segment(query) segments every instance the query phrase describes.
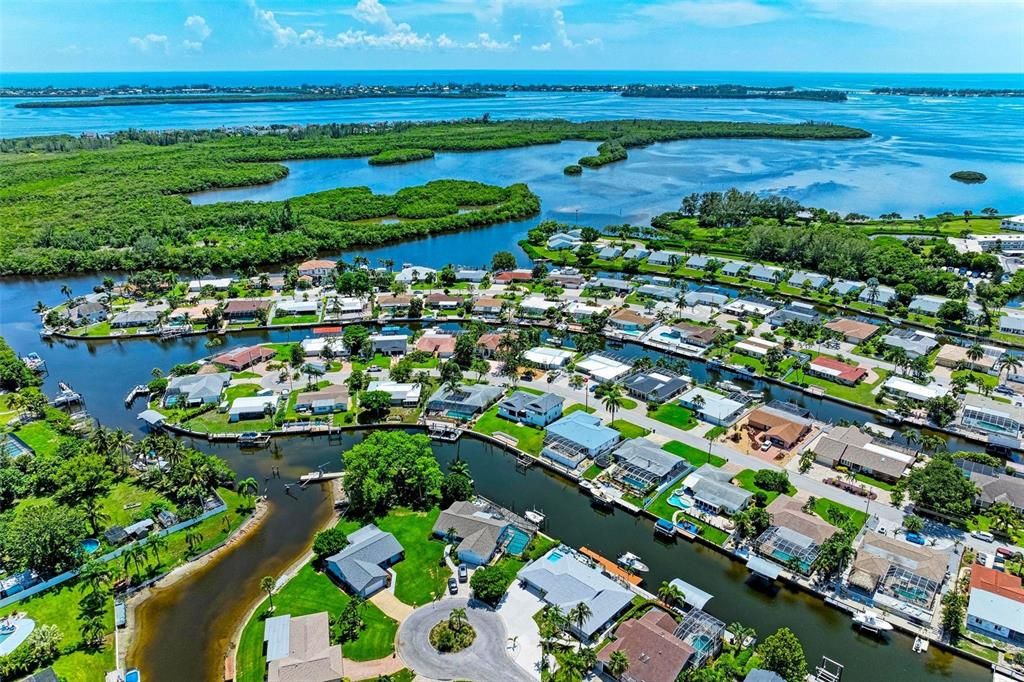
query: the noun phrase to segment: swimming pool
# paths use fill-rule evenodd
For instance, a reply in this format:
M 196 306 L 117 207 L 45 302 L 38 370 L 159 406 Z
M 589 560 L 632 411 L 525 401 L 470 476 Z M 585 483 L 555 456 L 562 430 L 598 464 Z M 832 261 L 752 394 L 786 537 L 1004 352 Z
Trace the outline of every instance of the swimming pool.
M 9 655 L 25 641 L 35 628 L 35 622 L 29 618 L 21 618 L 12 621 L 14 628 L 12 632 L 0 633 L 0 656 L 5 656 Z
M 126 672 L 124 680 L 126 682 L 141 682 L 141 674 L 137 669 L 133 669 Z
M 521 555 L 529 543 L 530 535 L 519 528 L 511 525 L 506 532 L 510 537 L 506 549 L 506 553 L 517 556 Z
M 100 547 L 100 543 L 97 539 L 93 538 L 89 538 L 82 540 L 81 545 L 83 549 L 86 553 L 91 554 L 97 551 Z
M 688 509 L 693 505 L 689 501 L 680 497 L 680 490 L 676 490 L 666 500 L 668 504 L 679 509 Z
M 548 556 L 548 561 L 554 563 L 561 559 L 564 555 L 559 551 L 556 550 L 551 552 Z
M 706 635 L 699 635 L 691 639 L 690 645 L 694 648 L 693 649 L 699 652 L 703 652 L 707 651 L 711 648 L 712 642 L 711 638 Z

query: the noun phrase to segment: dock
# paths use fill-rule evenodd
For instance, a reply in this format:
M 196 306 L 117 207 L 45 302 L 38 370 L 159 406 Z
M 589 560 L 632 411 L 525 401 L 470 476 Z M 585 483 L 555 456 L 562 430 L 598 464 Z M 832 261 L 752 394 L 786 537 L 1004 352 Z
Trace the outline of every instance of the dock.
M 125 398 L 125 406 L 130 408 L 136 399 L 141 396 L 149 395 L 151 391 L 147 385 L 142 385 L 140 384 L 131 389 Z
M 445 422 L 428 421 L 426 424 L 428 432 L 428 436 L 433 440 L 445 442 L 454 442 L 458 441 L 462 434 L 462 430 L 449 423 Z
M 304 487 L 311 483 L 317 483 L 330 481 L 344 477 L 344 472 L 331 472 L 315 471 L 300 476 L 299 478 L 300 484 Z
M 633 586 L 638 586 L 642 581 L 641 577 L 630 573 L 624 569 L 620 567 L 614 562 L 604 557 L 596 552 L 585 547 L 580 547 L 580 552 L 600 565 L 604 573 L 610 576 L 621 580 Z

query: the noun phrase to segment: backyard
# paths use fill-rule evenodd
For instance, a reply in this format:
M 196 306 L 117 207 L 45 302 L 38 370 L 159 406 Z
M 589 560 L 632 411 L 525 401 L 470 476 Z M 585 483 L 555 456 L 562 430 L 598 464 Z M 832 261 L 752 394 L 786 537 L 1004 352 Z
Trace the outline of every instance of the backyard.
M 662 447 L 662 449 L 687 460 L 693 467 L 699 467 L 705 464 L 710 464 L 715 467 L 720 467 L 724 465 L 727 460 L 721 457 L 683 443 L 675 440 L 665 443 Z
M 665 520 L 672 521 L 674 513 L 681 510 L 669 504 L 668 500 L 677 486 L 672 485 L 665 490 L 645 508 L 646 510 Z M 729 534 L 689 515 L 683 515 L 684 519 L 691 522 L 701 529 L 700 535 L 712 543 L 720 546 L 724 544 Z
M 690 430 L 698 425 L 698 421 L 693 415 L 692 411 L 675 403 L 665 403 L 649 414 L 650 417 L 669 425 L 682 430 Z
M 441 562 L 445 545 L 441 540 L 432 538 L 432 529 L 441 511 L 436 508 L 428 512 L 416 512 L 405 509 L 396 509 L 374 522 L 381 530 L 392 533 L 405 550 L 405 558 L 393 567 L 396 575 L 395 586 L 395 595 L 400 601 L 413 606 L 419 606 L 431 602 L 444 593 L 447 579 L 451 571 Z
M 492 436 L 496 433 L 500 432 L 517 439 L 517 447 L 530 454 L 539 455 L 542 449 L 545 432 L 541 429 L 526 425 L 518 424 L 502 417 L 498 416 L 498 407 L 494 406 L 483 413 L 473 426 L 473 431 Z
M 866 523 L 868 517 L 868 513 L 864 511 L 855 509 L 850 507 L 825 498 L 817 498 L 813 507 L 813 511 L 821 518 L 831 522 L 828 513 L 831 508 L 846 515 L 852 522 L 858 530 Z
M 757 473 L 754 469 L 747 469 L 742 471 L 734 477 L 737 485 L 746 490 L 752 493 L 762 492 L 767 496 L 766 505 L 771 503 L 780 495 L 779 491 L 768 490 L 758 487 L 754 480 Z M 789 482 L 788 488 L 785 494 L 792 497 L 798 490 Z

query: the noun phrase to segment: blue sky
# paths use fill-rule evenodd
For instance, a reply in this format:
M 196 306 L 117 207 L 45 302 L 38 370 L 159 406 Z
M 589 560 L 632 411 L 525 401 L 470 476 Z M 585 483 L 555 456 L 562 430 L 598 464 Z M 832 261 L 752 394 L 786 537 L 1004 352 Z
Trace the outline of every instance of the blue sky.
M 766 70 L 867 72 L 1024 72 L 1024 0 L 479 0 L 350 0 L 334 2 L 310 0 L 4 0 L 0 6 L 0 65 L 3 71 L 115 71 L 351 69 L 543 69 Z

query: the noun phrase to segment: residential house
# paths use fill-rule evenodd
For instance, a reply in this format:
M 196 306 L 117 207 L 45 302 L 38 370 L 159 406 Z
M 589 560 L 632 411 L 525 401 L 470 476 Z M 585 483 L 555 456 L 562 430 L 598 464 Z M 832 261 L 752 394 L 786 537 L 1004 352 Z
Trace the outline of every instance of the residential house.
M 390 573 L 386 570 L 404 558 L 404 550 L 392 534 L 384 532 L 371 523 L 348 535 L 349 544 L 338 553 L 326 559 L 327 572 L 342 583 L 350 593 L 366 598 L 390 585 Z
M 341 645 L 331 645 L 331 629 L 328 612 L 318 613 L 296 617 L 289 615 L 271 616 L 264 621 L 264 648 L 267 664 L 266 682 L 340 682 L 344 678 Z
M 674 634 L 677 624 L 674 617 L 659 608 L 652 608 L 639 618 L 631 618 L 621 623 L 615 630 L 614 637 L 597 655 L 598 664 L 605 673 L 610 675 L 609 666 L 612 654 L 616 652 L 622 653 L 630 663 L 627 672 L 617 679 L 650 682 L 676 682 L 695 654 L 695 650 Z
M 729 426 L 737 420 L 745 408 L 744 404 L 722 395 L 700 387 L 694 387 L 682 395 L 678 401 L 681 405 L 695 412 L 703 420 L 716 425 Z
M 542 429 L 563 415 L 564 398 L 550 393 L 545 393 L 537 395 L 521 391 L 515 391 L 498 403 L 498 415 L 511 421 L 525 423 Z
M 171 311 L 167 318 L 167 323 L 171 325 L 183 325 L 198 321 L 205 321 L 210 312 L 218 306 L 218 301 L 209 300 L 200 302 L 192 306 L 186 306 L 178 307 Z
M 732 277 L 739 277 L 741 273 L 749 271 L 751 265 L 748 263 L 740 261 L 726 261 L 721 271 L 724 275 Z
M 415 345 L 416 350 L 428 353 L 441 359 L 449 359 L 454 353 L 457 340 L 456 336 L 448 334 L 432 332 L 429 332 L 418 338 Z
M 780 327 L 791 321 L 812 325 L 817 324 L 821 319 L 821 315 L 811 304 L 800 302 L 793 302 L 772 313 L 766 319 L 772 327 Z
M 610 314 L 607 321 L 609 326 L 617 330 L 625 332 L 641 332 L 650 329 L 656 321 L 656 319 L 639 313 L 629 308 L 625 308 L 616 310 Z
M 488 275 L 488 271 L 484 269 L 459 269 L 455 272 L 457 281 L 466 281 L 474 283 L 480 283 Z
M 421 282 L 433 282 L 437 272 L 435 269 L 429 267 L 405 265 L 395 276 L 395 281 L 402 284 L 409 285 Z
M 631 396 L 651 403 L 663 403 L 669 401 L 688 387 L 691 382 L 690 378 L 665 369 L 656 367 L 651 369 L 638 372 L 630 376 L 623 381 L 623 386 Z
M 791 275 L 787 281 L 788 284 L 797 288 L 802 288 L 806 287 L 815 290 L 820 290 L 827 286 L 829 282 L 829 278 L 825 275 L 818 273 L 797 270 Z
M 548 249 L 553 251 L 568 250 L 574 250 L 580 246 L 583 242 L 579 237 L 575 237 L 566 233 L 557 233 L 549 237 L 546 243 Z
M 960 415 L 960 422 L 963 427 L 1013 438 L 1019 437 L 1024 426 L 1024 409 L 1018 405 L 997 401 L 985 396 L 967 392 L 963 397 L 962 408 Z
M 841 297 L 854 294 L 861 291 L 866 285 L 864 282 L 851 280 L 839 279 L 833 281 L 832 285 L 829 290 L 832 293 Z
M 372 352 L 390 356 L 406 354 L 408 347 L 408 336 L 404 334 L 382 334 L 373 334 L 369 336 L 370 347 Z
M 351 296 L 329 296 L 325 298 L 324 313 L 324 319 L 329 320 L 353 320 L 365 318 L 367 311 L 367 307 L 366 303 L 362 298 Z
M 992 637 L 1019 647 L 1024 646 L 1024 588 L 1020 577 L 1015 575 L 978 564 L 971 566 L 971 573 L 966 622 L 967 628 L 986 637 Z
M 473 302 L 473 313 L 483 317 L 495 318 L 499 317 L 506 301 L 502 299 L 484 297 L 477 299 Z
M 460 419 L 468 419 L 484 411 L 502 396 L 504 390 L 498 386 L 486 384 L 464 384 L 453 390 L 446 386 L 439 387 L 428 399 L 426 409 L 429 413 L 440 414 Z
M 370 381 L 366 389 L 368 392 L 377 391 L 382 391 L 388 393 L 391 397 L 391 405 L 400 406 L 413 407 L 417 405 L 419 401 L 421 393 L 421 385 L 413 383 L 400 383 L 392 381 Z
M 544 347 L 535 347 L 524 352 L 523 356 L 523 360 L 542 369 L 557 369 L 566 366 L 574 356 L 573 352 L 563 349 Z
M 569 303 L 566 307 L 565 312 L 577 322 L 582 323 L 605 311 L 605 307 L 587 305 L 577 300 Z
M 769 283 L 774 283 L 779 281 L 783 275 L 783 271 L 779 268 L 757 264 L 753 264 L 748 271 L 748 277 L 752 279 Z
M 842 335 L 845 341 L 852 344 L 857 345 L 866 341 L 872 337 L 879 331 L 880 327 L 877 325 L 854 319 L 841 317 L 824 324 L 824 328 Z
M 614 382 L 623 377 L 631 371 L 631 365 L 621 360 L 598 353 L 594 353 L 576 363 L 576 370 L 601 383 Z
M 613 476 L 618 481 L 637 490 L 641 494 L 652 488 L 660 486 L 675 479 L 691 467 L 685 459 L 663 450 L 660 446 L 645 438 L 634 438 L 623 441 L 611 454 L 615 465 Z
M 534 280 L 532 270 L 528 269 L 516 269 L 514 270 L 504 271 L 497 274 L 493 277 L 494 284 L 506 284 L 528 282 Z
M 338 385 L 333 385 L 323 389 L 299 393 L 296 398 L 295 411 L 307 411 L 314 415 L 328 414 L 347 411 L 349 403 L 349 393 L 346 387 Z
M 682 483 L 682 487 L 693 499 L 696 507 L 702 511 L 730 516 L 745 510 L 753 498 L 753 493 L 731 484 L 732 474 L 709 464 L 705 464 L 687 476 Z
M 894 288 L 881 285 L 876 287 L 867 286 L 858 296 L 858 300 L 865 303 L 881 306 L 885 306 L 892 300 L 896 298 L 896 292 Z
M 268 360 L 276 356 L 276 352 L 272 349 L 264 346 L 251 346 L 232 350 L 213 357 L 212 362 L 235 372 L 241 371 Z
M 712 259 L 710 257 L 699 255 L 692 255 L 686 260 L 685 267 L 695 270 L 705 270 Z
M 859 366 L 849 364 L 828 356 L 821 355 L 815 357 L 808 363 L 807 374 L 850 386 L 854 386 L 867 376 L 867 370 Z
M 650 297 L 666 301 L 675 301 L 681 295 L 681 290 L 670 286 L 666 286 L 651 284 L 644 284 L 637 288 L 637 293 L 641 295 Z
M 968 357 L 969 348 L 954 344 L 945 344 L 940 347 L 935 359 L 936 365 L 954 369 L 958 369 L 961 365 L 972 370 L 992 374 L 996 373 L 995 365 L 1001 353 L 984 353 L 980 358 L 972 359 Z
M 1006 474 L 999 470 L 991 467 L 973 466 L 960 460 L 959 464 L 969 479 L 978 489 L 978 496 L 975 500 L 977 507 L 985 510 L 993 504 L 1004 503 L 1019 512 L 1024 511 L 1024 479 Z
M 615 246 L 605 246 L 598 251 L 597 258 L 604 260 L 613 260 L 619 257 L 623 252 L 622 248 Z
M 624 295 L 630 293 L 633 288 L 632 281 L 610 277 L 598 277 L 588 282 L 585 288 L 588 290 L 595 289 L 605 289 L 610 290 L 618 294 Z
M 766 300 L 743 297 L 732 301 L 723 306 L 722 311 L 742 318 L 753 316 L 766 317 L 776 310 L 778 306 Z
M 300 343 L 304 356 L 309 357 L 318 357 L 323 355 L 329 348 L 331 353 L 335 356 L 343 355 L 347 353 L 342 336 L 316 336 L 318 337 L 303 339 Z
M 912 329 L 897 328 L 882 337 L 880 341 L 882 345 L 904 349 L 908 358 L 913 359 L 929 353 L 938 345 L 934 337 L 924 334 Z
M 545 603 L 559 608 L 562 613 L 567 613 L 578 603 L 586 603 L 591 615 L 581 624 L 569 623 L 569 631 L 582 640 L 589 640 L 610 625 L 632 602 L 634 593 L 606 575 L 600 570 L 568 548 L 560 546 L 551 550 L 519 571 L 517 577 L 528 589 L 541 596 Z
M 1024 315 L 1004 311 L 998 321 L 1000 331 L 1004 333 L 1024 335 Z
M 485 359 L 493 359 L 497 354 L 507 333 L 488 332 L 483 334 L 478 338 L 476 346 L 478 354 Z
M 861 473 L 884 482 L 893 483 L 903 477 L 916 460 L 915 454 L 890 441 L 878 438 L 867 431 L 851 425 L 844 427 L 835 427 L 821 435 L 810 447 L 814 454 L 817 462 L 832 468 L 843 467 L 855 473 Z
M 649 256 L 650 252 L 649 250 L 641 247 L 633 247 L 624 252 L 622 257 L 627 260 L 641 260 Z
M 272 304 L 270 300 L 266 299 L 232 299 L 228 301 L 223 310 L 223 315 L 226 320 L 236 321 L 241 320 L 256 320 L 261 311 L 269 312 Z
M 799 561 L 801 573 L 808 574 L 824 542 L 836 532 L 836 528 L 818 516 L 804 512 L 799 502 L 785 496 L 778 496 L 767 508 L 771 525 L 754 541 L 754 547 L 759 554 L 767 559 L 794 569 Z
M 919 295 L 913 297 L 908 305 L 908 310 L 926 315 L 935 316 L 942 305 L 950 299 L 939 296 Z
M 474 566 L 486 565 L 492 560 L 513 526 L 509 521 L 469 501 L 456 501 L 440 513 L 433 527 L 433 534 L 448 541 L 457 540 L 455 552 L 461 562 Z
M 785 450 L 790 450 L 809 433 L 812 427 L 812 421 L 800 410 L 792 410 L 766 405 L 749 412 L 747 423 L 748 428 L 756 434 L 755 438 L 760 442 L 769 441 L 775 446 Z
M 948 574 L 951 558 L 949 551 L 909 543 L 904 538 L 886 536 L 869 530 L 865 535 L 853 561 L 846 588 L 847 595 L 857 601 L 891 611 L 916 622 L 930 623 L 940 589 Z
M 410 306 L 414 297 L 407 294 L 399 294 L 381 293 L 376 296 L 376 305 L 385 314 L 394 317 L 401 317 L 407 315 Z
M 784 352 L 781 344 L 770 340 L 755 336 L 751 336 L 736 343 L 733 347 L 734 351 L 741 354 L 757 358 L 765 358 L 769 352 L 774 349 Z
M 271 415 L 276 411 L 279 401 L 279 396 L 271 394 L 235 398 L 232 402 L 228 413 L 230 422 L 236 422 L 249 419 L 259 419 Z
M 298 275 L 301 277 L 309 277 L 316 282 L 321 282 L 326 279 L 334 276 L 338 264 L 334 261 L 323 259 L 313 259 L 299 264 L 297 268 Z
M 695 307 L 699 305 L 703 305 L 715 308 L 719 308 L 727 304 L 729 300 L 729 296 L 716 290 L 702 288 L 695 291 L 688 291 L 684 296 L 683 300 L 686 306 Z
M 684 254 L 680 252 L 670 251 L 654 251 L 649 256 L 647 261 L 649 265 L 667 266 L 672 267 L 685 261 Z
M 566 289 L 581 289 L 586 281 L 584 277 L 577 272 L 561 271 L 553 271 L 547 275 L 547 280 Z
M 229 289 L 234 280 L 228 276 L 223 278 L 209 278 L 189 281 L 188 286 L 189 293 L 195 293 L 205 289 L 212 289 L 218 291 L 225 291 Z
M 542 452 L 544 456 L 570 469 L 576 469 L 585 459 L 596 459 L 607 455 L 621 439 L 620 433 L 615 429 L 602 425 L 599 418 L 584 411 L 577 411 L 562 417 L 548 426 Z
M 164 407 L 173 407 L 177 406 L 194 407 L 200 405 L 217 403 L 231 379 L 230 373 L 222 372 L 211 374 L 200 374 L 181 376 L 173 376 L 168 379 L 162 402 Z
M 729 334 L 718 326 L 704 326 L 696 325 L 685 322 L 676 322 L 670 329 L 666 336 L 679 339 L 681 343 L 702 348 L 707 348 L 713 345 L 719 339 Z
M 560 307 L 560 302 L 547 300 L 539 296 L 529 296 L 521 301 L 519 305 L 519 310 L 522 316 L 528 318 L 543 318 L 549 309 Z
M 67 309 L 66 314 L 67 319 L 74 325 L 78 326 L 97 323 L 106 320 L 108 316 L 108 312 L 106 306 L 102 303 L 97 301 L 78 304 Z
M 110 321 L 110 327 L 115 328 L 143 327 L 150 328 L 156 326 L 158 323 L 160 315 L 157 310 L 130 310 L 115 314 Z
M 425 300 L 427 307 L 440 310 L 454 310 L 462 306 L 464 299 L 459 296 L 454 296 L 440 292 L 436 292 L 428 295 Z
M 937 383 L 922 385 L 900 376 L 889 376 L 883 384 L 884 389 L 898 398 L 903 398 L 922 403 L 934 398 L 942 397 L 949 393 L 949 388 Z

